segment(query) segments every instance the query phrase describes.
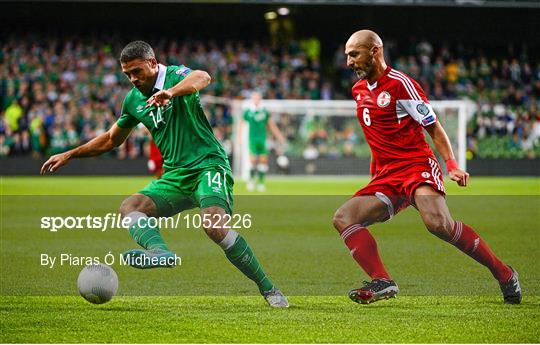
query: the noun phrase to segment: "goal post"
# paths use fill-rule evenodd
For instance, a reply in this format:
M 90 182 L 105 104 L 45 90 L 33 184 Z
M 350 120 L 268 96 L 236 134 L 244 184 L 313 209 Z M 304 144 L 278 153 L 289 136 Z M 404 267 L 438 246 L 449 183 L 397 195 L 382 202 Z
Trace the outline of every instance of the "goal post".
M 336 117 L 351 118 L 351 102 L 338 100 L 329 101 L 313 100 L 263 100 L 260 105 L 267 110 L 280 129 L 287 135 L 286 129 L 282 128 L 283 116 L 291 116 L 295 118 L 294 131 L 299 136 L 305 136 L 303 129 L 307 126 L 306 122 L 311 121 L 317 117 Z M 234 121 L 234 133 L 235 135 L 233 156 L 236 158 L 233 163 L 233 173 L 243 179 L 247 179 L 249 175 L 250 164 L 249 159 L 248 136 L 248 129 L 247 124 L 243 124 L 242 117 L 244 110 L 250 106 L 250 100 L 241 101 L 237 100 L 232 103 L 232 110 Z M 283 153 L 290 156 L 295 154 L 287 150 Z M 273 138 L 269 132 L 269 138 L 271 142 Z
M 293 161 L 309 161 L 314 163 L 318 160 L 328 161 L 332 166 L 324 171 L 336 175 L 358 174 L 343 167 L 353 165 L 355 160 L 369 159 L 370 151 L 356 117 L 356 106 L 354 101 L 346 100 L 262 100 L 261 106 L 268 110 L 276 124 L 289 140 L 284 154 Z M 469 100 L 429 101 L 449 136 L 455 155 L 460 167 L 466 169 L 466 132 L 467 122 L 474 112 L 475 104 Z M 250 106 L 250 100 L 231 100 L 223 98 L 205 97 L 202 102 L 207 104 L 218 103 L 227 104 L 233 119 L 232 145 L 233 169 L 235 176 L 245 179 L 249 176 L 249 156 L 247 126 L 242 120 L 244 110 Z M 269 132 L 268 137 L 269 145 L 272 150 L 278 147 Z M 307 175 L 313 172 L 296 172 L 292 174 Z

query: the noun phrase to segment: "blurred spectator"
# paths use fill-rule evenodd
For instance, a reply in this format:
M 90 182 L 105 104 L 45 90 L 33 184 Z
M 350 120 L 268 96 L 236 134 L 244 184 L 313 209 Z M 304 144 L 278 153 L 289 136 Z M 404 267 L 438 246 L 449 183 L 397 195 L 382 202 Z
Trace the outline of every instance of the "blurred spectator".
M 0 150 L 1 156 L 31 153 L 35 156 L 61 151 L 81 144 L 102 133 L 113 124 L 120 111 L 122 99 L 131 86 L 118 67 L 117 57 L 124 41 L 117 38 L 91 37 L 75 37 L 58 38 L 30 34 L 26 37 L 8 37 L 4 39 L 0 56 Z M 387 54 L 391 55 L 392 66 L 409 74 L 421 83 L 430 99 L 438 100 L 468 97 L 478 103 L 478 110 L 469 123 L 467 143 L 470 157 L 495 158 L 502 156 L 530 158 L 540 156 L 540 116 L 537 109 L 540 97 L 540 63 L 529 61 L 526 56 L 488 56 L 473 47 L 442 45 L 425 40 L 413 41 L 403 52 L 394 42 L 387 47 Z M 357 78 L 347 66 L 343 46 L 338 47 L 331 61 L 326 61 L 318 38 L 308 38 L 275 48 L 258 42 L 227 41 L 219 45 L 215 42 L 160 40 L 154 44 L 158 60 L 168 64 L 184 64 L 194 69 L 205 69 L 213 76 L 213 83 L 204 91 L 205 95 L 233 98 L 244 98 L 254 89 L 261 91 L 266 99 L 349 99 L 351 87 Z M 290 142 L 297 142 L 299 156 L 305 150 L 310 158 L 316 150 L 317 155 L 369 156 L 364 139 L 354 136 L 354 140 L 344 139 L 352 135 L 348 125 L 339 120 L 328 119 L 303 137 L 298 135 L 301 126 L 297 117 L 280 116 L 280 125 Z M 232 145 L 232 115 L 227 105 L 213 105 L 206 110 L 216 134 L 230 152 Z M 147 137 L 142 129 L 136 128 L 128 141 L 112 154 L 122 159 L 134 158 L 144 154 Z
M 9 137 L 5 137 L 7 136 L 4 134 L 0 134 L 0 158 L 2 158 L 8 156 L 10 153 L 11 141 Z
M 21 119 L 23 115 L 23 109 L 19 104 L 17 100 L 18 99 L 13 99 L 10 104 L 5 110 L 5 116 L 7 124 L 8 125 L 11 132 L 15 132 L 19 130 L 19 122 Z

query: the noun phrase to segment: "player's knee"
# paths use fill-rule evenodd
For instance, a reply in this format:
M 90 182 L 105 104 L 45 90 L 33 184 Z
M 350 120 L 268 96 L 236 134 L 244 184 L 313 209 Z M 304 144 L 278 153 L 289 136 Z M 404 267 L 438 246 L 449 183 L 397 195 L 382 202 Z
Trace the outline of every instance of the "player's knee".
M 124 199 L 119 208 L 119 211 L 122 216 L 123 217 L 124 217 L 128 214 L 136 210 L 135 204 L 130 196 L 129 198 Z
M 150 215 L 154 213 L 150 204 L 151 202 L 146 202 L 146 197 L 137 195 L 133 195 L 123 200 L 120 206 L 119 211 L 123 218 L 130 213 L 136 211 L 142 212 L 148 215 Z
M 433 234 L 439 237 L 444 239 L 451 238 L 450 234 L 451 235 L 453 227 L 453 220 L 447 216 L 440 213 L 434 212 L 425 217 L 424 221 L 427 229 Z
M 205 207 L 201 212 L 202 216 L 202 225 L 205 230 L 210 230 L 220 228 L 224 228 L 226 224 L 225 210 L 223 208 L 216 206 Z M 209 235 L 210 237 L 210 232 Z
M 333 217 L 333 225 L 335 229 L 339 232 L 343 231 L 348 225 L 350 225 L 351 221 L 344 210 L 340 208 L 335 213 Z
M 227 217 L 225 217 L 225 211 L 221 207 L 215 206 L 205 208 L 202 212 L 202 224 L 205 232 L 210 239 L 219 244 L 225 237 L 228 231 Z

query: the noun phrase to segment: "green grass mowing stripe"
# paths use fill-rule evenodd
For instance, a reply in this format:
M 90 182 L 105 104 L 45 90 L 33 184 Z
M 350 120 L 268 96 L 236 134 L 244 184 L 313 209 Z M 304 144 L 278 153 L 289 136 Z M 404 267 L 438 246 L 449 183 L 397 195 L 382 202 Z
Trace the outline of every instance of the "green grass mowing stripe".
M 0 188 L 1 194 L 8 195 L 130 195 L 139 190 L 153 179 L 149 177 L 133 176 L 85 177 L 45 176 L 47 177 L 0 177 Z M 263 194 L 256 193 L 252 195 L 351 195 L 357 190 L 366 185 L 369 181 L 368 176 L 350 177 L 269 177 L 267 184 L 267 193 Z M 453 182 L 447 179 L 445 184 L 449 195 L 540 195 L 540 178 L 534 177 L 478 177 L 472 176 L 468 187 L 464 188 L 459 187 Z M 248 194 L 244 182 L 237 180 L 235 187 L 235 195 Z
M 101 306 L 90 305 L 79 297 L 48 296 L 44 297 L 0 297 L 2 322 L 1 342 L 46 342 L 179 343 L 261 343 L 377 343 L 381 342 L 462 343 L 539 343 L 540 296 L 527 296 L 522 305 L 512 306 L 502 304 L 499 296 L 468 297 L 456 296 L 432 296 L 402 297 L 365 306 L 352 303 L 345 296 L 294 296 L 290 297 L 291 307 L 287 310 L 275 310 L 267 307 L 261 297 L 121 297 Z

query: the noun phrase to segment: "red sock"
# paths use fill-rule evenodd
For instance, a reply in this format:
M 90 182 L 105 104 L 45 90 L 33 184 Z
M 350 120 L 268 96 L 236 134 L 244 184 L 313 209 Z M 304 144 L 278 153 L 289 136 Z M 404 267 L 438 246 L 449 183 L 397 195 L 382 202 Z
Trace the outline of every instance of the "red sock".
M 512 276 L 512 272 L 510 268 L 497 258 L 485 241 L 469 226 L 458 221 L 455 221 L 454 229 L 454 235 L 450 242 L 460 250 L 488 268 L 496 279 L 500 282 L 503 283 L 507 282 Z
M 391 279 L 384 266 L 379 255 L 376 242 L 372 235 L 370 233 L 367 228 L 363 227 L 359 224 L 353 224 L 345 229 L 341 234 L 341 236 L 349 249 L 353 258 L 372 279 L 378 279 L 382 278 L 390 280 Z

